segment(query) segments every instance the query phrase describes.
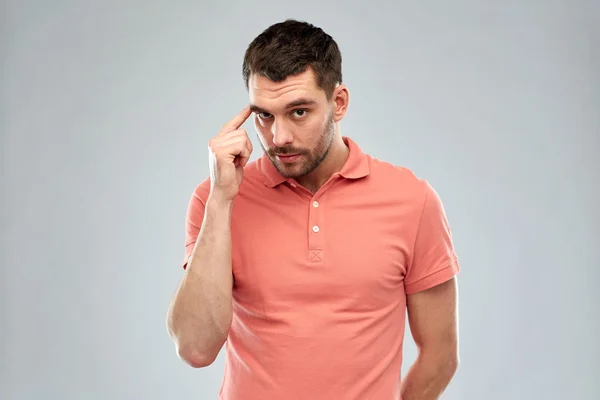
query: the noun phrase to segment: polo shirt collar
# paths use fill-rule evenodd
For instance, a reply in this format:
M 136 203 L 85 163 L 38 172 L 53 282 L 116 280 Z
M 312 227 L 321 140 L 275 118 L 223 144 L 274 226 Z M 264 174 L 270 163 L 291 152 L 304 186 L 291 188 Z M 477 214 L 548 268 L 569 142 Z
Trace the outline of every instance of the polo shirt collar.
M 342 136 L 343 140 L 349 149 L 349 154 L 347 159 L 341 170 L 339 171 L 339 175 L 347 179 L 356 179 L 364 177 L 369 174 L 369 166 L 368 157 L 356 143 L 348 137 Z M 261 158 L 257 160 L 257 166 L 259 170 L 265 178 L 265 185 L 269 187 L 274 187 L 288 180 L 278 172 L 266 154 L 263 154 Z

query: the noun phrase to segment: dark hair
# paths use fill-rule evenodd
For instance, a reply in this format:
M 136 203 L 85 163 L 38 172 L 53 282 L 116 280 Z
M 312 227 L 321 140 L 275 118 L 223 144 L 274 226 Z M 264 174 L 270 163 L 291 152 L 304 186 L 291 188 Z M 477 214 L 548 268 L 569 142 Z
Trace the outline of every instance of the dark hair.
M 332 97 L 333 91 L 337 84 L 342 82 L 341 54 L 337 44 L 332 37 L 319 28 L 306 22 L 289 19 L 283 22 L 277 23 L 269 27 L 253 40 L 248 47 L 245 54 L 243 64 L 243 76 L 246 87 L 248 90 L 250 74 L 255 74 L 266 77 L 275 82 L 281 82 L 291 75 L 295 75 L 304 72 L 309 66 L 316 75 L 316 84 L 325 91 L 328 99 Z

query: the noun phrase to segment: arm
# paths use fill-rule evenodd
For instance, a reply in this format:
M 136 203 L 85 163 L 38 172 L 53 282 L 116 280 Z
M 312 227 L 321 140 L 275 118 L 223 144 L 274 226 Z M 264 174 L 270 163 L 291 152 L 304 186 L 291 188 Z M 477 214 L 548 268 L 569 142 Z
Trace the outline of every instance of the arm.
M 203 367 L 212 364 L 227 339 L 233 318 L 232 292 L 233 288 L 231 224 L 234 200 L 238 193 L 243 178 L 244 170 L 252 151 L 252 145 L 246 131 L 239 128 L 251 114 L 250 106 L 246 106 L 239 114 L 223 126 L 221 132 L 209 141 L 210 178 L 205 180 L 197 189 L 191 199 L 188 207 L 186 227 L 186 253 L 185 274 L 170 304 L 167 319 L 167 329 L 176 346 L 179 356 L 193 367 Z
M 167 319 L 168 332 L 176 345 L 179 356 L 190 365 L 196 368 L 208 366 L 214 361 L 227 338 L 232 319 L 232 287 L 233 283 L 231 253 L 231 224 L 232 202 L 217 200 L 209 197 L 205 209 L 201 228 L 187 264 L 183 278 L 170 304 Z M 199 199 L 195 198 L 197 206 L 191 205 L 190 210 L 202 207 Z
M 419 352 L 417 359 L 411 367 L 403 380 L 401 392 L 403 400 L 435 400 L 439 398 L 456 372 L 459 363 L 458 346 L 457 288 L 456 277 L 445 282 L 426 290 L 407 296 L 408 315 L 411 332 Z

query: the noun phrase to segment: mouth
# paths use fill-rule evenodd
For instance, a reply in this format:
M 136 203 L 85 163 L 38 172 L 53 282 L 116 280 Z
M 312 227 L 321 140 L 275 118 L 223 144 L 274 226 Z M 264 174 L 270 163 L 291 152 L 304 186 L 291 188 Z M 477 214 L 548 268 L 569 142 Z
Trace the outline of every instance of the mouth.
M 276 158 L 280 161 L 284 163 L 291 163 L 297 160 L 300 156 L 300 154 L 276 154 Z

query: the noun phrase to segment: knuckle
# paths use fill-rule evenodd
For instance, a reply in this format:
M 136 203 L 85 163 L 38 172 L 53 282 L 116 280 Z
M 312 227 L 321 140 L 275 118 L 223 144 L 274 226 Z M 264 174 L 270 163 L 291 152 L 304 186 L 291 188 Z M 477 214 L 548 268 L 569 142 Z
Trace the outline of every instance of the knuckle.
M 213 144 L 214 145 L 209 145 L 209 150 L 211 153 L 216 155 L 218 152 L 218 147 Z

